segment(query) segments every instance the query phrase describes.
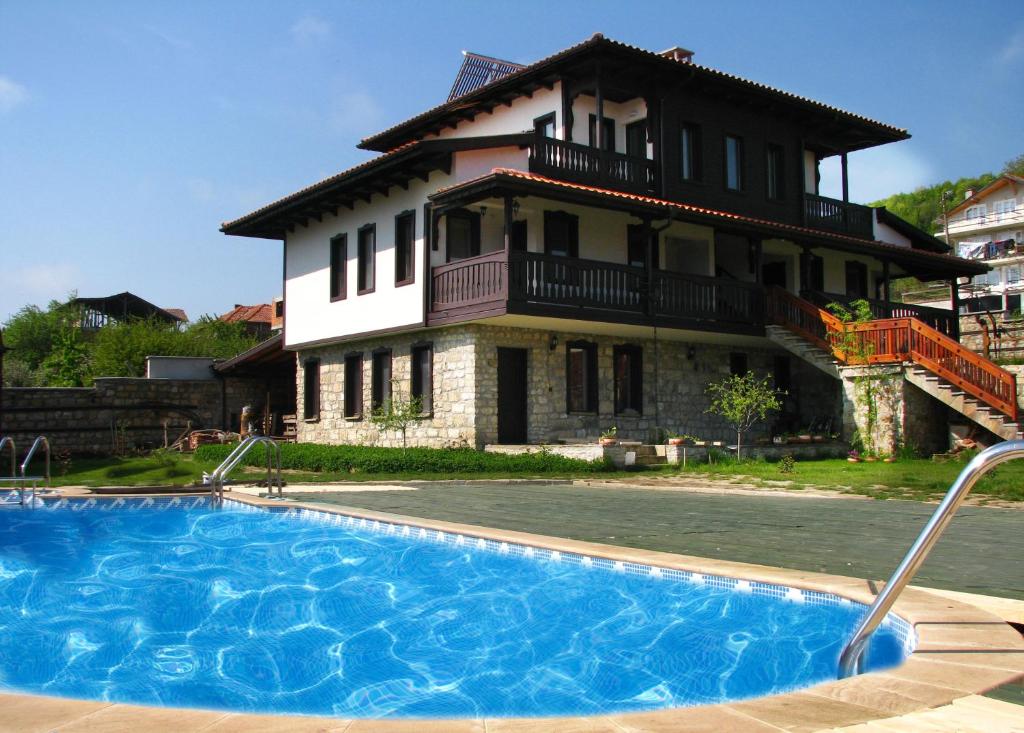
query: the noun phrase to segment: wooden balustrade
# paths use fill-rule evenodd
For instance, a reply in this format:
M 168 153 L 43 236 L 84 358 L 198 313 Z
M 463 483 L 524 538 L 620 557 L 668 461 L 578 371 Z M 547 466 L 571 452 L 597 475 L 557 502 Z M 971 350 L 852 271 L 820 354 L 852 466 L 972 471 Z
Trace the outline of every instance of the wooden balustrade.
M 644 310 L 644 269 L 597 261 L 531 253 L 512 253 L 509 263 L 511 291 L 510 298 L 557 305 L 569 305 L 642 314 Z
M 805 225 L 811 228 L 823 229 L 873 239 L 874 222 L 872 208 L 817 195 L 804 193 Z
M 646 158 L 629 156 L 588 146 L 547 137 L 537 137 L 530 149 L 530 172 L 554 175 L 561 179 L 592 185 L 607 185 L 613 188 L 624 189 L 641 193 L 648 193 L 656 190 L 655 162 Z
M 489 304 L 504 303 L 508 296 L 508 281 L 506 251 L 498 251 L 460 260 L 433 268 L 431 282 L 432 311 L 452 313 L 463 311 L 483 310 Z
M 771 288 L 766 296 L 766 314 L 769 320 L 805 338 L 847 364 L 870 363 L 899 363 L 910 362 L 922 366 L 939 377 L 1015 420 L 1018 414 L 1014 375 L 920 320 L 912 317 L 880 319 L 862 323 L 844 323 L 828 312 L 779 288 Z
M 763 325 L 763 290 L 757 284 L 661 271 L 655 271 L 654 276 L 653 303 L 654 312 L 660 316 L 752 325 Z
M 956 341 L 959 337 L 959 317 L 952 310 L 911 304 L 897 303 L 866 298 L 862 298 L 868 303 L 873 315 L 878 319 L 901 318 L 915 318 Z M 817 291 L 806 291 L 802 294 L 807 300 L 820 307 L 825 308 L 832 303 L 838 303 L 849 308 L 856 298 L 844 294 L 828 293 Z

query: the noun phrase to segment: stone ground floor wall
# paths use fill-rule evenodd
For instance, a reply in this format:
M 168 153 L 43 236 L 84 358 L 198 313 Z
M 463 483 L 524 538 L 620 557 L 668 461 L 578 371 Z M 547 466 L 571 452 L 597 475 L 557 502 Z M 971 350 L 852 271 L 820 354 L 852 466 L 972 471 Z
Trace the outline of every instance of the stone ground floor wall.
M 251 404 L 261 400 L 264 389 L 262 381 L 230 379 L 225 386 L 220 380 L 184 380 L 129 378 L 99 378 L 89 388 L 7 388 L 2 391 L 2 433 L 13 438 L 20 452 L 26 451 L 37 435 L 46 435 L 53 451 L 69 450 L 75 453 L 107 454 L 126 449 L 159 447 L 163 445 L 165 432 L 173 442 L 190 423 L 193 428 L 223 428 L 225 414 L 240 412 L 241 404 Z
M 848 441 L 858 434 L 865 451 L 886 455 L 894 454 L 907 447 L 922 456 L 947 450 L 949 446 L 948 426 L 950 409 L 904 379 L 902 366 L 879 366 L 841 368 L 843 399 L 843 435 Z
M 400 435 L 382 433 L 366 418 L 344 419 L 344 355 L 359 352 L 363 357 L 363 405 L 370 406 L 371 356 L 375 349 L 391 349 L 393 389 L 407 400 L 410 382 L 410 356 L 412 345 L 430 341 L 433 347 L 433 413 L 410 427 L 407 432 L 408 444 L 438 447 L 461 445 L 479 447 L 498 442 L 497 347 L 527 349 L 527 435 L 529 443 L 590 442 L 614 424 L 621 439 L 659 443 L 665 433 L 685 433 L 705 439 L 734 442 L 735 434 L 723 420 L 706 412 L 709 402 L 705 392 L 707 385 L 730 375 L 730 354 L 745 354 L 750 370 L 772 375 L 776 357 L 789 358 L 791 390 L 785 401 L 790 423 L 804 427 L 814 420 L 831 417 L 838 427 L 841 405 L 839 382 L 778 349 L 616 337 L 474 324 L 447 327 L 305 350 L 298 353 L 297 404 L 303 405 L 302 362 L 313 357 L 320 360 L 320 413 L 316 419 L 299 421 L 298 434 L 300 442 L 401 445 Z M 597 348 L 598 382 L 598 410 L 589 414 L 569 414 L 566 410 L 566 342 L 581 339 L 593 342 Z M 613 346 L 620 344 L 633 344 L 643 349 L 643 415 L 617 415 L 614 411 Z M 750 441 L 768 434 L 771 422 L 748 435 Z

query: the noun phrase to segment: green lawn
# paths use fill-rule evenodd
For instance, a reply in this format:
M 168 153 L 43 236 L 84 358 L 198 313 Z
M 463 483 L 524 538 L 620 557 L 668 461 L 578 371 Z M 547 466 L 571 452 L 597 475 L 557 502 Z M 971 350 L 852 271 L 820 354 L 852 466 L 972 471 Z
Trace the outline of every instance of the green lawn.
M 516 474 L 479 472 L 471 473 L 322 473 L 287 471 L 285 478 L 288 483 L 357 481 L 467 480 L 521 478 L 610 480 L 653 479 L 677 480 L 689 476 L 737 481 L 767 488 L 801 490 L 807 487 L 825 488 L 883 499 L 929 500 L 941 497 L 966 463 L 962 461 L 940 463 L 925 459 L 902 459 L 894 463 L 852 463 L 838 459 L 795 462 L 792 472 L 782 473 L 780 464 L 760 461 L 722 461 L 712 465 L 691 462 L 685 470 L 670 466 L 638 470 L 577 473 Z M 200 480 L 204 471 L 213 471 L 217 462 L 198 460 L 189 455 L 158 454 L 142 457 L 114 458 L 74 458 L 66 473 L 61 475 L 62 466 L 53 464 L 54 485 L 116 486 L 187 485 Z M 979 482 L 972 493 L 986 500 L 1024 501 L 1024 460 L 998 467 Z M 258 477 L 261 472 L 253 468 L 236 471 L 233 477 Z
M 721 462 L 711 465 L 704 463 L 691 463 L 683 473 L 729 478 L 745 477 L 760 485 L 775 486 L 781 481 L 791 482 L 786 488 L 823 487 L 885 499 L 893 498 L 917 500 L 935 499 L 942 496 L 966 464 L 966 460 L 953 460 L 943 463 L 927 459 L 901 459 L 894 463 L 851 463 L 843 459 L 825 459 L 794 463 L 792 473 L 782 473 L 779 463 L 757 462 Z M 1024 461 L 1016 461 L 1001 466 L 989 472 L 972 490 L 973 495 L 1009 501 L 1024 501 Z

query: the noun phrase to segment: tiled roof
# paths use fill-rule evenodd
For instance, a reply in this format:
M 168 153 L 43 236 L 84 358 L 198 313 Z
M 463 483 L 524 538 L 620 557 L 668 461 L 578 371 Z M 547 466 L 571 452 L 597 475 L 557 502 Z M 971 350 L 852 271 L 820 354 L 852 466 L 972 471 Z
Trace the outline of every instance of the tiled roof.
M 738 83 L 760 91 L 814 107 L 820 110 L 843 116 L 851 120 L 872 125 L 900 137 L 910 137 L 906 129 L 897 127 L 820 102 L 758 82 L 691 62 L 678 62 L 646 49 L 607 38 L 602 33 L 596 33 L 590 38 L 482 86 L 460 97 L 455 98 L 364 139 L 360 143 L 360 147 L 372 148 L 373 142 L 381 138 L 385 138 L 408 126 L 413 126 L 434 116 L 451 110 L 466 109 L 487 99 L 490 93 L 499 88 L 503 88 L 548 66 L 589 48 L 604 45 L 638 54 L 658 63 L 675 64 L 681 70 L 691 69 L 702 73 L 709 77 Z
M 566 189 L 596 194 L 610 198 L 624 199 L 651 206 L 671 208 L 680 211 L 723 220 L 729 220 L 796 234 L 861 246 L 884 248 L 894 254 L 926 257 L 935 262 L 950 265 L 963 266 L 966 261 L 958 257 L 915 249 L 876 240 L 867 240 L 856 237 L 768 220 L 652 197 L 568 182 L 514 169 L 494 168 L 491 173 L 472 180 L 441 189 L 434 194 L 432 198 L 444 193 L 471 186 L 493 177 L 503 177 L 544 184 Z
M 218 317 L 218 320 L 229 322 L 265 323 L 270 324 L 272 315 L 272 309 L 270 304 L 258 304 L 256 305 L 236 305 L 234 309 Z
M 1011 174 L 1001 174 L 993 181 L 978 190 L 970 197 L 961 202 L 947 212 L 947 215 L 950 216 L 963 210 L 976 203 L 991 193 L 1009 184 L 1024 185 L 1024 178 Z
M 189 320 L 187 314 L 183 309 L 175 308 L 164 308 L 163 310 L 168 313 L 177 318 L 179 321 L 186 322 Z

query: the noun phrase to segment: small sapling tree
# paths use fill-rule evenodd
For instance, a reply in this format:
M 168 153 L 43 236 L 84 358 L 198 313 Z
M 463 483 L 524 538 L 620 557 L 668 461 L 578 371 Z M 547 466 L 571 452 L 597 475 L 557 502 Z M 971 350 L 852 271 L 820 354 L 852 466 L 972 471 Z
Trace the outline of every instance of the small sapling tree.
M 426 417 L 423 413 L 421 398 L 413 397 L 407 400 L 395 389 L 396 385 L 393 380 L 392 385 L 392 397 L 371 412 L 370 420 L 380 432 L 398 432 L 401 436 L 403 450 L 407 445 L 407 430 L 413 423 L 421 421 Z
M 781 406 L 780 396 L 785 394 L 771 385 L 769 377 L 758 379 L 753 372 L 748 372 L 744 375 L 733 375 L 719 382 L 708 385 L 706 392 L 712 400 L 707 412 L 721 416 L 737 431 L 737 459 L 741 459 L 742 437 L 755 423 L 765 420 L 769 412 L 779 410 Z

